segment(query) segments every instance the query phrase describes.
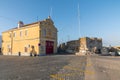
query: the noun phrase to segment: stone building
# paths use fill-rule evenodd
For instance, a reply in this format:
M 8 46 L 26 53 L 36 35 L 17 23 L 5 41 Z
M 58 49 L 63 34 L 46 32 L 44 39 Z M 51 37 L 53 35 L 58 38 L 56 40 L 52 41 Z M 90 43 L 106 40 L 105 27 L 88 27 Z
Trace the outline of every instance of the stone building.
M 61 43 L 58 48 L 59 52 L 61 51 L 68 52 L 72 53 L 75 52 L 79 51 L 79 47 L 80 43 L 79 45 L 79 40 L 72 40 L 70 41 L 69 41 L 65 43 Z
M 18 24 L 18 27 L 2 32 L 2 41 L 3 41 L 2 43 L 3 55 L 19 55 L 18 53 L 20 53 L 20 55 L 29 55 L 31 54 L 29 53 L 39 55 L 52 54 L 57 52 L 57 29 L 54 25 L 54 23 L 50 17 L 47 18 L 47 19 L 40 21 L 28 24 L 24 24 L 21 20 Z
M 75 52 L 79 51 L 79 45 L 80 47 L 79 40 L 71 40 L 73 41 L 68 41 L 66 47 L 67 45 L 67 50 L 72 50 L 70 51 Z
M 85 37 L 81 38 L 77 40 L 72 40 L 67 42 L 66 45 L 64 43 L 64 48 L 63 47 L 63 44 L 61 44 L 63 50 L 64 49 L 65 49 L 65 51 L 69 52 L 76 53 L 76 55 L 84 55 L 89 52 L 92 53 L 100 53 L 102 48 L 102 39 L 100 38 L 96 38 Z
M 100 38 L 95 38 L 83 37 L 84 38 L 80 38 L 79 41 L 80 41 L 79 52 L 78 54 L 80 54 L 80 53 L 84 55 L 85 54 L 88 52 L 95 53 L 100 53 L 102 48 L 102 39 Z

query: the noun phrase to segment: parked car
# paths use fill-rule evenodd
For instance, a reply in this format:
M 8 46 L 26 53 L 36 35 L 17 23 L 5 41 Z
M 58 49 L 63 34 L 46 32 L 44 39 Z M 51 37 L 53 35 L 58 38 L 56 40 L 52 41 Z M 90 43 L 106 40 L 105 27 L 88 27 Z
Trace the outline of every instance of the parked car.
M 120 50 L 117 50 L 116 55 L 116 56 L 120 56 Z

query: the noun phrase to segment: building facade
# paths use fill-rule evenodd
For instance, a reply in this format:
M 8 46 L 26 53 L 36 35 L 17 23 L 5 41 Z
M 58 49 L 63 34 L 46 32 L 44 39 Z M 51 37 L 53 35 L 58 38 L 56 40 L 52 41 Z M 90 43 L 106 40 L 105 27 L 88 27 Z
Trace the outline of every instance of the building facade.
M 79 45 L 79 40 L 70 40 L 72 41 L 68 41 L 66 47 L 67 45 L 67 50 L 72 50 L 70 51 L 75 52 L 79 51 L 79 49 L 80 43 Z
M 22 21 L 21 20 L 18 24 L 18 27 L 17 27 L 13 29 L 11 29 L 2 33 L 2 45 L 3 55 L 19 55 L 19 53 L 22 55 L 30 55 L 30 53 L 33 54 L 41 55 L 48 54 L 52 54 L 57 52 L 57 29 L 54 25 L 54 23 L 49 16 L 48 18 L 42 21 L 40 21 L 29 24 L 24 25 Z
M 64 49 L 63 50 L 68 52 L 75 53 L 77 55 L 84 55 L 88 53 L 88 52 L 93 53 L 101 53 L 102 45 L 102 39 L 100 38 L 93 38 L 87 37 L 83 37 L 77 40 L 73 40 L 66 42 L 66 46 L 64 43 L 64 45 L 62 44 L 60 45 L 60 49 Z
M 58 48 L 59 52 L 62 51 L 70 53 L 78 52 L 79 50 L 79 45 L 80 47 L 79 40 L 72 40 L 65 43 L 61 43 Z
M 95 52 L 100 53 L 100 52 L 102 48 L 102 39 L 100 38 L 94 38 L 84 37 L 79 39 L 80 43 L 79 52 L 84 53 L 86 53 L 86 51 L 94 52 L 95 54 Z

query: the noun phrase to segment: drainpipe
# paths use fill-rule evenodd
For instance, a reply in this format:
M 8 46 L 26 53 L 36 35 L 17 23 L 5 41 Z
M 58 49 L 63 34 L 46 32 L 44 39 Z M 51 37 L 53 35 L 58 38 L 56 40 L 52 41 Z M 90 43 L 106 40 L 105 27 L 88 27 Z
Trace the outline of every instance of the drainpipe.
M 11 35 L 12 33 L 11 38 L 11 55 L 13 52 L 13 30 L 12 32 Z
M 37 23 L 39 24 L 39 46 L 38 44 L 39 48 L 39 54 L 40 56 L 41 48 L 41 24 L 40 26 L 41 22 Z
M 13 31 L 10 32 L 11 44 L 11 56 L 13 52 L 13 50 L 12 52 L 13 48 Z

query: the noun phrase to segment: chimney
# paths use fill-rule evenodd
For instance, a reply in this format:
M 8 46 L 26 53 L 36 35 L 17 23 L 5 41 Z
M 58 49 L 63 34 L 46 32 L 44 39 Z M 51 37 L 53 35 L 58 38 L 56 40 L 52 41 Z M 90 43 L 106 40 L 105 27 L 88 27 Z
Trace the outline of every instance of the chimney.
M 24 27 L 24 23 L 21 21 L 19 21 L 18 24 L 18 28 L 22 27 L 23 25 Z
M 48 15 L 48 19 L 51 19 L 50 15 L 49 17 Z

